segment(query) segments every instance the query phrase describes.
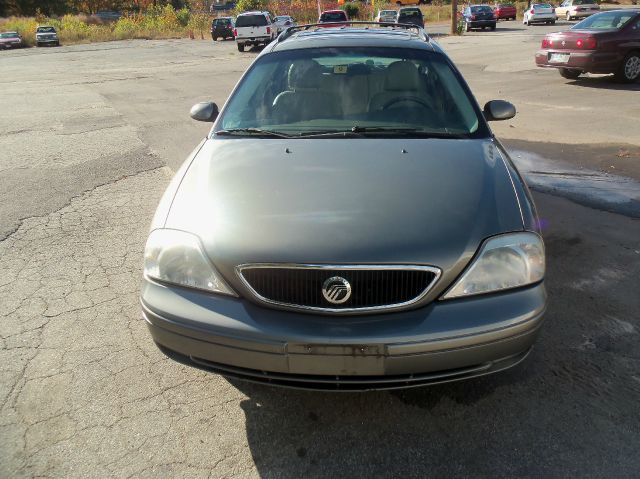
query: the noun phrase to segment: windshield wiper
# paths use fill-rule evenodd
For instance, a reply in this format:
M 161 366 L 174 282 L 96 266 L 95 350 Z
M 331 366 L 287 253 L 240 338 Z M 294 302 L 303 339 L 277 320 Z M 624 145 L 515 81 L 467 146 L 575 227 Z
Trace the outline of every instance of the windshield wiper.
M 332 130 L 314 131 L 306 133 L 302 133 L 298 136 L 303 138 L 318 137 L 362 137 L 372 135 L 385 135 L 404 136 L 416 138 L 431 138 L 456 139 L 465 138 L 464 135 L 455 134 L 447 132 L 432 132 L 426 131 L 420 128 L 406 127 L 361 127 L 356 125 L 348 130 Z
M 291 138 L 291 136 L 286 134 L 268 130 L 264 130 L 257 128 L 233 128 L 231 129 L 227 129 L 216 131 L 214 135 L 225 136 L 229 136 L 246 134 L 266 137 L 281 138 Z

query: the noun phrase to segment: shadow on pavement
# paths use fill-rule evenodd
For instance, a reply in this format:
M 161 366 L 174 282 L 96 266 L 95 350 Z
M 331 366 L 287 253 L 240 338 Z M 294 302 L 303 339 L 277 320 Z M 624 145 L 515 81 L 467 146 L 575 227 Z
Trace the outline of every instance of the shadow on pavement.
M 575 80 L 568 82 L 573 85 L 581 87 L 599 89 L 619 90 L 626 91 L 640 91 L 640 82 L 637 82 L 628 84 L 615 82 L 614 77 L 611 75 L 608 76 L 596 77 L 581 77 Z
M 304 475 L 327 477 L 363 476 L 370 472 L 375 477 L 424 477 L 436 475 L 450 475 L 460 471 L 471 472 L 472 468 L 457 463 L 454 459 L 456 449 L 474 449 L 479 453 L 483 448 L 483 438 L 494 428 L 493 420 L 477 409 L 477 405 L 484 402 L 501 404 L 512 416 L 518 409 L 511 401 L 511 391 L 521 389 L 518 384 L 527 380 L 533 355 L 525 362 L 506 372 L 463 382 L 387 392 L 347 393 L 333 393 L 284 389 L 230 379 L 230 383 L 248 397 L 239 404 L 245 413 L 247 442 L 260 477 L 300 477 Z M 494 454 L 484 462 L 487 471 L 500 469 Z M 500 440 L 508 442 L 517 431 L 506 431 Z

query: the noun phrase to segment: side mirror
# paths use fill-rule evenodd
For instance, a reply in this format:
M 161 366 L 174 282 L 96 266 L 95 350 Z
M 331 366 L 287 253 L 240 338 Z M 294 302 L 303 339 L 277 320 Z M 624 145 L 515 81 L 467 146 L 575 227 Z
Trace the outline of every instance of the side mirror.
M 507 120 L 513 118 L 516 114 L 516 109 L 514 105 L 509 102 L 502 100 L 493 100 L 486 103 L 483 110 L 484 115 L 487 121 L 496 121 Z
M 195 120 L 207 122 L 213 122 L 217 117 L 219 112 L 216 104 L 212 102 L 201 102 L 196 104 L 191 108 L 190 113 L 191 118 Z

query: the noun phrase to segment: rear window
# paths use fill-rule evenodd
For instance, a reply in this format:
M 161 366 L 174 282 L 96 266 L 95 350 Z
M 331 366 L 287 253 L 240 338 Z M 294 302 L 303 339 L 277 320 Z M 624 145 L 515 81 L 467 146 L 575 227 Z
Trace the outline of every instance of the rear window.
M 0 38 L 16 38 L 18 37 L 18 33 L 16 32 L 7 32 L 5 33 L 0 33 Z
M 532 8 L 537 9 L 548 9 L 552 8 L 551 5 L 547 4 L 534 4 Z
M 490 7 L 486 6 L 473 6 L 472 5 L 471 10 L 473 13 L 492 13 L 492 11 Z
M 420 10 L 414 9 L 416 10 L 405 10 L 401 11 L 399 15 L 402 18 L 419 17 L 423 16 Z
M 572 27 L 572 29 L 587 30 L 601 30 L 620 29 L 629 23 L 637 14 L 634 12 L 628 12 L 621 10 L 606 12 L 590 16 Z
M 239 16 L 236 21 L 236 27 L 245 27 L 266 26 L 267 24 L 267 18 L 263 15 L 245 15 L 243 16 Z
M 346 14 L 343 12 L 326 12 L 321 14 L 320 20 L 321 24 L 323 22 L 339 22 L 347 20 Z
M 213 22 L 218 26 L 222 26 L 230 24 L 230 20 L 228 19 L 217 19 Z
M 496 6 L 499 8 L 514 8 L 514 5 L 512 4 L 500 4 Z
M 572 4 L 575 5 L 592 5 L 596 3 L 596 1 L 594 0 L 574 0 Z

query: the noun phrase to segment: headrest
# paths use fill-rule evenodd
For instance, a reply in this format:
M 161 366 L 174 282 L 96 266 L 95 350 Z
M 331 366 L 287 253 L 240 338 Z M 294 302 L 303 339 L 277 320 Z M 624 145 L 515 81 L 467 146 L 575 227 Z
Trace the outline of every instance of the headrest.
M 414 91 L 420 89 L 420 81 L 419 72 L 416 66 L 412 63 L 408 61 L 397 61 L 389 65 L 386 70 L 385 83 L 384 90 L 397 91 L 401 91 L 405 90 Z
M 302 60 L 294 62 L 290 67 L 288 74 L 288 85 L 291 90 L 310 89 L 319 89 L 322 78 L 322 69 L 316 61 L 312 60 Z

